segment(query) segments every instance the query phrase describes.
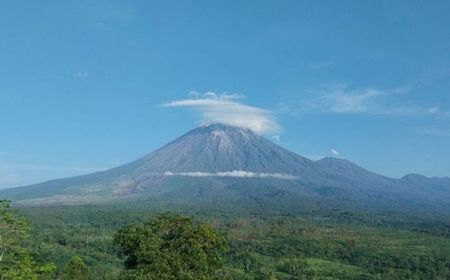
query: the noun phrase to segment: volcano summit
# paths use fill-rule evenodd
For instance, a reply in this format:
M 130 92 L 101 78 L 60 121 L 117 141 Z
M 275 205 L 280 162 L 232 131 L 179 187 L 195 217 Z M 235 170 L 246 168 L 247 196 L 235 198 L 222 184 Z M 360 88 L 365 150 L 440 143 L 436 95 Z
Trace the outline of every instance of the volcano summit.
M 133 162 L 108 170 L 87 175 L 50 181 L 34 185 L 3 190 L 0 194 L 19 203 L 34 204 L 77 204 L 123 200 L 147 200 L 163 202 L 204 203 L 222 203 L 230 205 L 270 205 L 274 207 L 293 207 L 312 205 L 324 207 L 410 209 L 449 209 L 450 193 L 450 178 L 429 178 L 418 175 L 408 175 L 400 179 L 389 178 L 371 172 L 344 159 L 327 158 L 317 161 L 313 161 L 285 149 L 248 129 L 219 124 L 212 124 L 195 128 L 177 139 Z

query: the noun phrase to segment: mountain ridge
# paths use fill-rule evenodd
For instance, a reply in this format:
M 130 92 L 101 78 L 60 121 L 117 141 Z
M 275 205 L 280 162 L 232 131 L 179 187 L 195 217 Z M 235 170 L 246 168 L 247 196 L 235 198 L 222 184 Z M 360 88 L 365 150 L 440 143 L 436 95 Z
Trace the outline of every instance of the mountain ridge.
M 408 207 L 447 208 L 450 200 L 450 182 L 444 178 L 432 178 L 407 175 L 399 179 L 386 177 L 372 172 L 344 159 L 329 157 L 314 161 L 290 151 L 272 142 L 248 129 L 219 124 L 211 124 L 195 128 L 156 150 L 132 162 L 104 171 L 0 191 L 0 196 L 24 203 L 38 204 L 53 203 L 94 203 L 98 201 L 113 201 L 119 199 L 173 199 L 189 201 L 208 201 L 220 199 L 224 201 L 257 201 L 268 204 L 283 204 L 284 202 L 269 199 L 270 194 L 278 193 L 295 206 L 295 201 L 304 201 L 332 207 L 378 207 L 395 208 Z

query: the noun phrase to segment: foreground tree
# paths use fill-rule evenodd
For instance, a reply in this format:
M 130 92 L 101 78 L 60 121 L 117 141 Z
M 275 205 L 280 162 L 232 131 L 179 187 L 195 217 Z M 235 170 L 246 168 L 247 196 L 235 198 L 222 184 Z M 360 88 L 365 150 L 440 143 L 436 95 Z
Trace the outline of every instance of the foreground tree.
M 169 214 L 162 214 L 145 223 L 124 228 L 118 231 L 115 236 L 115 243 L 119 245 L 126 256 L 125 267 L 120 279 L 154 279 L 163 280 L 168 279 L 187 280 L 194 279 L 202 280 L 219 278 L 218 270 L 223 266 L 222 255 L 226 243 L 224 237 L 207 224 L 194 224 L 191 218 Z
M 63 279 L 66 280 L 82 280 L 87 279 L 87 277 L 89 270 L 87 266 L 82 259 L 78 256 L 74 256 L 65 266 L 63 272 Z
M 10 202 L 6 200 L 0 200 L 0 279 L 12 279 L 17 280 L 24 279 L 28 280 L 41 279 L 45 279 L 45 276 L 54 271 L 57 268 L 52 264 L 40 266 L 33 259 L 29 250 L 24 247 L 24 243 L 28 236 L 31 228 L 27 221 L 16 213 L 10 206 Z

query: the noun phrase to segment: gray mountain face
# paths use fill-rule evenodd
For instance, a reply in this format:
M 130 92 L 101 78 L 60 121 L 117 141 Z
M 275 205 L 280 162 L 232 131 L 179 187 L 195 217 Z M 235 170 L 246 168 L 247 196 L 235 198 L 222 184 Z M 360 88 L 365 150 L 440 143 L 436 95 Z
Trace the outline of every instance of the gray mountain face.
M 450 200 L 450 180 L 443 178 L 429 178 L 418 175 L 408 175 L 401 179 L 388 178 L 368 171 L 346 160 L 333 158 L 325 158 L 315 162 L 280 147 L 248 129 L 216 124 L 199 127 L 189 132 L 159 149 L 131 163 L 105 171 L 83 176 L 46 182 L 30 186 L 10 189 L 1 191 L 0 195 L 23 203 L 48 204 L 90 203 L 123 199 L 149 199 L 165 201 L 224 203 L 249 206 L 254 205 L 272 205 L 286 207 L 311 204 L 328 207 L 363 208 L 399 208 L 404 207 L 420 209 L 424 207 L 430 208 L 448 209 Z
M 236 170 L 242 170 L 256 172 L 279 173 L 296 173 L 294 174 L 309 172 L 314 164 L 311 160 L 305 158 L 288 151 L 245 128 L 238 128 L 217 124 L 215 125 L 209 125 L 194 129 L 181 137 L 141 159 L 142 169 L 163 172 L 167 171 L 180 172 L 216 172 Z

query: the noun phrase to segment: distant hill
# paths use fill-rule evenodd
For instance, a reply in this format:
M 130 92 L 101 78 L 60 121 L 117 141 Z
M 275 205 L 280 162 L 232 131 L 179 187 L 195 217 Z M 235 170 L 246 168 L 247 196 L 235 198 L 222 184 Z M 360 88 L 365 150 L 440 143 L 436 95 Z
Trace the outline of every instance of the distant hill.
M 108 202 L 120 200 L 145 200 L 190 203 L 206 203 L 218 205 L 231 205 L 247 207 L 258 206 L 285 209 L 300 207 L 313 207 L 403 210 L 450 210 L 450 178 L 429 178 L 424 176 L 411 174 L 399 179 L 390 178 L 373 173 L 345 159 L 329 158 L 313 161 L 285 149 L 248 129 L 218 124 L 213 124 L 196 128 L 159 149 L 133 162 L 105 171 L 71 178 L 54 180 L 29 186 L 8 189 L 0 191 L 0 196 L 14 200 L 18 203 L 37 204 L 74 204 Z

